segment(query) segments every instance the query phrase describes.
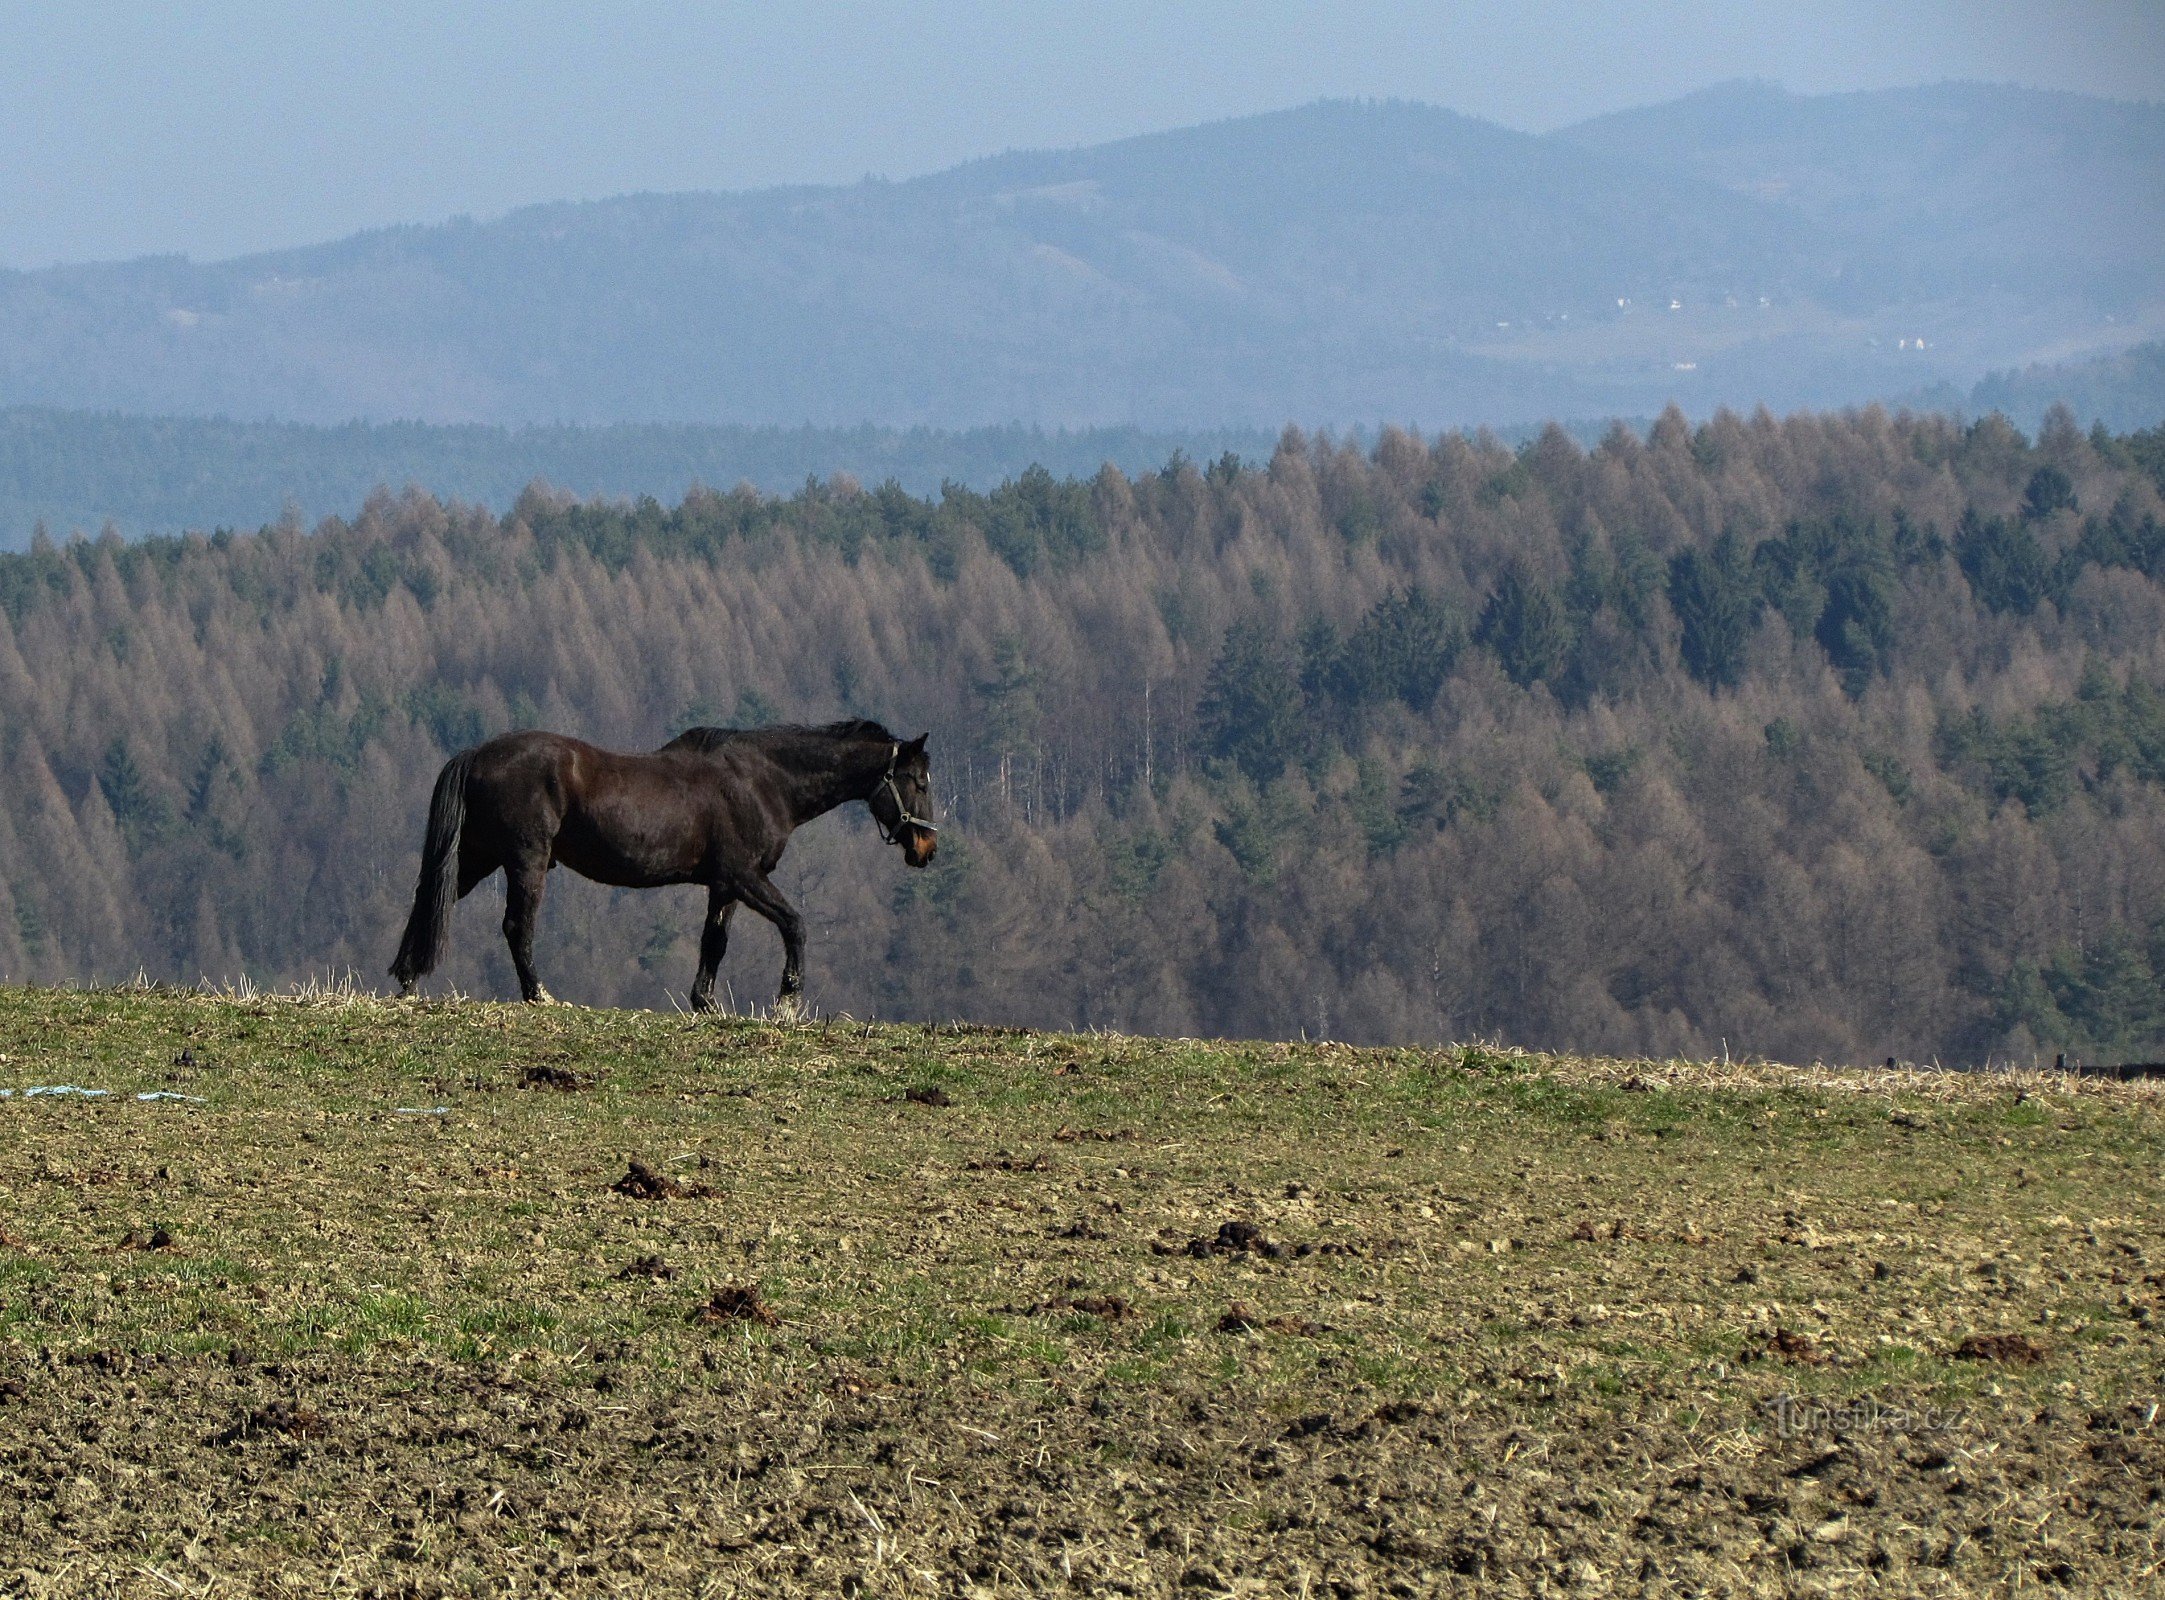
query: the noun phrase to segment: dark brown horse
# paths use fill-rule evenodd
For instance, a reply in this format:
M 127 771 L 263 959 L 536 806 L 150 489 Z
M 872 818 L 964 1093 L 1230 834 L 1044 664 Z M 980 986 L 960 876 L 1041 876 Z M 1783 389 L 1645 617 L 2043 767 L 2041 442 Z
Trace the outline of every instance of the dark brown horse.
M 506 734 L 452 757 L 435 783 L 413 909 L 391 972 L 406 995 L 441 959 L 455 902 L 500 868 L 505 873 L 507 897 L 503 928 L 526 1001 L 551 1000 L 532 968 L 532 942 L 548 869 L 560 864 L 601 883 L 630 887 L 701 883 L 710 891 L 691 1005 L 708 1010 L 733 911 L 742 903 L 777 926 L 786 950 L 777 1011 L 794 1014 L 802 991 L 803 921 L 770 879 L 794 829 L 844 804 L 863 800 L 885 836 L 915 868 L 934 858 L 937 831 L 930 818 L 927 736 L 904 742 L 874 721 L 852 720 L 817 728 L 691 729 L 650 755 L 623 755 L 545 731 Z

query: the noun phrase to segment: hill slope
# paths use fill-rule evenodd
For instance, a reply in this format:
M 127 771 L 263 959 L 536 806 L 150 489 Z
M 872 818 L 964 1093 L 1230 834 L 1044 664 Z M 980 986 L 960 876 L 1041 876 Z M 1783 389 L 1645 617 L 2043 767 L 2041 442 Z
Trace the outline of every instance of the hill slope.
M 1443 1592 L 1456 1574 L 1499 1596 L 1557 1592 L 1796 1594 L 1798 1581 L 1981 1593 L 2017 1570 L 2085 1595 L 2136 1594 L 2156 1551 L 2165 1433 L 2154 1422 L 2160 1100 L 2148 1086 L 1537 1058 L 1468 1048 L 1393 1052 L 854 1025 L 784 1029 L 656 1014 L 0 990 L 0 1089 L 74 1083 L 108 1095 L 0 1100 L 0 1117 L 35 1134 L 0 1146 L 0 1559 L 39 1594 L 108 1594 L 215 1574 L 222 1587 L 547 1592 L 739 1592 Z
M 343 422 L 350 417 L 506 422 L 605 421 L 1252 424 L 1400 419 L 1445 423 L 1656 411 L 1673 393 L 1688 404 L 1844 402 L 2132 342 L 2159 322 L 2165 259 L 2156 174 L 2165 168 L 2165 111 L 2009 91 L 1966 91 L 2003 136 L 1974 142 L 1938 109 L 1950 90 L 1875 98 L 1708 100 L 1538 139 L 1420 105 L 1330 103 L 1075 151 L 1010 154 L 905 183 L 738 194 L 645 195 L 365 236 L 214 265 L 165 258 L 0 277 L 0 402 Z M 2000 177 L 2013 148 L 2031 175 L 2010 200 Z M 1755 177 L 1765 165 L 1809 177 L 1788 191 Z
M 1992 295 L 2041 303 L 2086 297 L 2104 306 L 2135 304 L 2156 295 L 2165 216 L 2165 107 L 1979 84 L 1801 97 L 1762 83 L 1721 85 L 1672 103 L 1605 116 L 1564 132 L 1563 139 L 1614 160 L 1631 160 L 1759 198 L 1802 225 L 1822 253 L 1843 259 L 1842 296 L 1852 305 L 1878 306 L 1964 295 Z

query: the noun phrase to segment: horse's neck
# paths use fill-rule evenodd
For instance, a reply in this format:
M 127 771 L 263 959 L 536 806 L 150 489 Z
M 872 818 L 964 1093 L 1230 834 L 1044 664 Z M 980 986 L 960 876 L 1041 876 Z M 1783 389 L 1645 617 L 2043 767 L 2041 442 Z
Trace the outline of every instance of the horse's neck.
M 886 745 L 859 741 L 832 745 L 824 750 L 810 750 L 794 760 L 780 762 L 788 776 L 791 804 L 796 824 L 801 825 L 846 803 L 867 798 L 877 786 L 890 755 Z

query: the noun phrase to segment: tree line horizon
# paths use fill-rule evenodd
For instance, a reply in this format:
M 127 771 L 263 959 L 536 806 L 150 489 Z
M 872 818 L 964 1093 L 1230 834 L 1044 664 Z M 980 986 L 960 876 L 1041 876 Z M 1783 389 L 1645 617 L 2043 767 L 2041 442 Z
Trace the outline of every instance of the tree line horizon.
M 350 518 L 130 542 L 109 537 L 0 557 L 0 978 L 283 983 L 350 972 L 378 985 L 410 895 L 430 781 L 451 752 L 513 727 L 544 726 L 618 748 L 653 748 L 686 726 L 863 716 L 926 730 L 947 834 L 931 871 L 899 875 L 860 818 L 801 834 L 779 877 L 814 926 L 807 998 L 830 1012 L 1144 1032 L 1416 1042 L 1478 1037 L 1599 1054 L 1965 1063 L 2156 1053 L 2165 1028 L 2165 429 L 2117 435 L 2053 412 L 2033 440 L 1996 415 L 1971 423 L 1871 409 L 1837 414 L 1664 416 L 1585 447 L 1554 426 L 1513 450 L 1489 436 L 1384 434 L 1369 448 L 1287 431 L 1272 453 L 1062 479 L 1036 467 L 990 491 L 812 480 L 792 496 L 696 490 L 679 503 L 582 501 L 532 488 L 506 513 L 378 491 Z M 680 1005 L 696 959 L 697 893 L 613 891 L 557 875 L 539 943 L 560 994 L 594 1004 Z M 469 994 L 510 995 L 492 887 L 463 904 L 446 982 Z M 723 977 L 736 995 L 766 994 L 779 950 L 742 938 Z

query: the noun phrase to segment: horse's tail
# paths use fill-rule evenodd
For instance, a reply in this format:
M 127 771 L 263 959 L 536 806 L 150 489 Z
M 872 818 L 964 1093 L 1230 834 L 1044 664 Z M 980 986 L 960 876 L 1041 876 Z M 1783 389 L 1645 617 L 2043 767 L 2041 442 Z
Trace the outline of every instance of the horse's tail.
M 458 845 L 466 808 L 466 784 L 477 751 L 470 749 L 455 755 L 442 769 L 433 792 L 413 908 L 390 973 L 399 982 L 402 992 L 410 991 L 417 979 L 433 970 L 441 958 L 458 892 Z

